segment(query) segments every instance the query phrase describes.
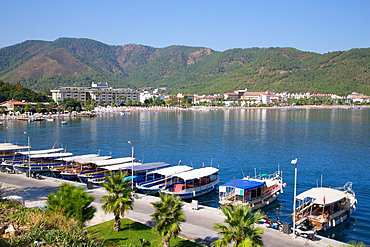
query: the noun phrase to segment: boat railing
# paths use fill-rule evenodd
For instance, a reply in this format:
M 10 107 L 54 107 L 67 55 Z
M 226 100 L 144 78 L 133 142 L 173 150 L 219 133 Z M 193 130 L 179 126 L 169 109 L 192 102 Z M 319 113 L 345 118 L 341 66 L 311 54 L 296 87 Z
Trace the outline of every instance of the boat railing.
M 159 178 L 161 179 L 157 179 L 143 182 L 139 183 L 140 186 L 146 187 L 150 187 L 161 184 L 167 180 L 169 179 L 163 178 Z
M 236 193 L 235 188 L 230 191 L 228 192 L 221 192 L 219 195 L 219 199 L 222 200 L 227 200 L 231 197 L 236 196 Z
M 271 174 L 269 174 L 263 173 L 265 174 L 260 174 L 254 177 L 254 179 L 266 180 L 267 179 L 274 179 L 274 178 L 279 180 L 283 179 L 281 177 L 281 172 L 279 171 L 277 171 Z

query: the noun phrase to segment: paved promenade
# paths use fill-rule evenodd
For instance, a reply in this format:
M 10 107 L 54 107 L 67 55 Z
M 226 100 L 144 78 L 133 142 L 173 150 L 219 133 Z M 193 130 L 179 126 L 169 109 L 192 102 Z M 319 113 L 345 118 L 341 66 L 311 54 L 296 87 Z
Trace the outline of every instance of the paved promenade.
M 42 206 L 45 205 L 47 195 L 52 192 L 58 189 L 62 183 L 68 181 L 51 178 L 47 178 L 40 180 L 27 178 L 24 174 L 10 174 L 0 173 L 0 183 L 3 183 L 2 189 L 4 193 L 16 194 L 24 198 L 26 207 Z M 188 239 L 207 245 L 215 240 L 219 238 L 216 231 L 213 227 L 215 223 L 223 223 L 225 218 L 220 209 L 200 205 L 196 211 L 191 203 L 185 203 L 184 209 L 186 217 L 186 222 L 182 223 L 181 227 L 182 229 L 181 236 Z M 324 246 L 339 247 L 346 246 L 346 244 L 333 240 L 319 236 L 316 241 L 312 241 L 302 238 L 293 238 L 292 234 L 288 235 L 273 229 L 267 228 L 263 225 L 261 226 L 265 231 L 262 237 L 266 247 L 307 246 Z M 135 199 L 134 209 L 124 216 L 144 224 L 151 225 L 150 216 L 154 211 L 154 209 L 150 202 L 159 201 L 158 197 L 149 196 L 138 194 L 139 198 Z M 106 193 L 104 188 L 96 186 L 88 190 L 85 184 L 70 182 L 69 183 L 84 187 L 86 192 L 94 196 L 95 200 L 92 204 L 97 208 L 97 212 L 92 220 L 88 222 L 87 226 L 91 226 L 97 224 L 110 220 L 114 218 L 112 214 L 105 214 L 102 209 L 100 199 Z

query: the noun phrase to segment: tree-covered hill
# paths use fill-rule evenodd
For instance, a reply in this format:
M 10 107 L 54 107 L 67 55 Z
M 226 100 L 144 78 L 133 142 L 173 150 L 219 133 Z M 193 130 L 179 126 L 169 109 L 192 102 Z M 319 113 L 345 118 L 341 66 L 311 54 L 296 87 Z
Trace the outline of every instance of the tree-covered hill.
M 222 52 L 217 52 L 208 48 L 180 46 L 171 46 L 163 48 L 157 48 L 133 44 L 118 46 L 107 45 L 100 42 L 88 39 L 61 38 L 52 42 L 40 41 L 26 41 L 22 43 L 0 49 L 0 80 L 13 83 L 18 82 L 25 86 L 35 90 L 42 91 L 54 88 L 61 85 L 87 86 L 93 82 L 108 82 L 110 86 L 138 88 L 149 86 L 170 88 L 172 93 L 180 92 L 187 93 L 220 93 L 247 88 L 251 91 L 263 91 L 268 90 L 298 92 L 313 91 L 319 93 L 333 93 L 345 95 L 355 91 L 370 95 L 370 48 L 356 49 L 321 54 L 300 51 L 292 48 L 265 48 L 233 49 Z

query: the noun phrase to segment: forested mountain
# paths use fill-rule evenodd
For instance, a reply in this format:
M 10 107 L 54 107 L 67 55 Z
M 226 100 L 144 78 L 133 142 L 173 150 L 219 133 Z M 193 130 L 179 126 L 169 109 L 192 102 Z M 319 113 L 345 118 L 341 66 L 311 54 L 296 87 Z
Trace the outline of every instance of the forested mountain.
M 0 80 L 13 83 L 19 82 L 24 86 L 38 91 L 42 91 L 64 85 L 88 86 L 93 82 L 108 82 L 110 86 L 137 88 L 149 86 L 158 87 L 168 87 L 172 93 L 220 93 L 247 88 L 251 91 L 263 91 L 267 90 L 297 92 L 313 91 L 319 93 L 333 93 L 341 95 L 346 95 L 354 91 L 370 95 L 370 48 L 356 49 L 321 54 L 300 51 L 292 48 L 265 48 L 233 49 L 222 52 L 200 47 L 174 46 L 158 48 L 133 44 L 118 46 L 107 45 L 97 41 L 86 39 L 61 38 L 52 42 L 40 41 L 26 41 L 22 43 L 0 49 Z

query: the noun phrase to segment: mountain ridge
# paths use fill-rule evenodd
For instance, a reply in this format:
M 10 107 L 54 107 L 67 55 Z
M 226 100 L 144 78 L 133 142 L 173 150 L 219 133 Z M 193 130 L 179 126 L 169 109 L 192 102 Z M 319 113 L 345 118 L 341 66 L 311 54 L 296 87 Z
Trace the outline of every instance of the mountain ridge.
M 45 41 L 31 40 L 0 49 L 0 80 L 13 83 L 18 82 L 25 86 L 38 91 L 43 91 L 60 86 L 88 86 L 93 82 L 108 82 L 110 86 L 138 88 L 147 86 L 158 87 L 168 87 L 172 93 L 220 93 L 247 88 L 252 91 L 282 91 L 299 92 L 312 91 L 320 93 L 334 93 L 343 95 L 356 91 L 360 93 L 370 94 L 370 48 L 358 48 L 345 51 L 331 52 L 323 54 L 298 50 L 294 48 L 235 48 L 220 52 L 204 47 L 194 47 L 175 45 L 159 48 L 135 44 L 117 45 L 108 45 L 98 41 L 84 38 L 60 38 L 54 41 Z

